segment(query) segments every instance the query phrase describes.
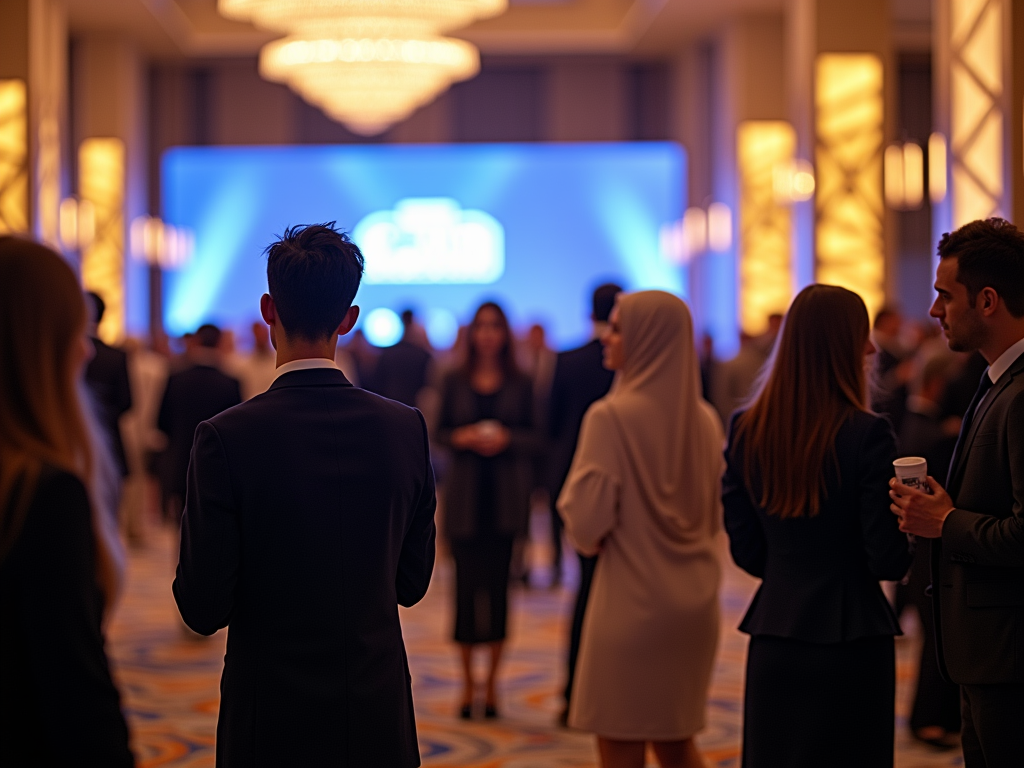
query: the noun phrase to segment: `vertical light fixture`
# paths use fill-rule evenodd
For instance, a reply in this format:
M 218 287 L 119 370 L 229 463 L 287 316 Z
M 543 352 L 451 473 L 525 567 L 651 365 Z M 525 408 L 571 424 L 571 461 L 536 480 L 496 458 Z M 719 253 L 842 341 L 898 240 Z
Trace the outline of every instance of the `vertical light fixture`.
M 972 220 L 1005 214 L 1008 207 L 1004 198 L 1004 140 L 1006 108 L 1004 94 L 1004 25 L 1008 23 L 1007 0 L 949 0 L 949 72 L 951 211 L 953 228 L 959 227 Z
M 23 233 L 29 230 L 29 185 L 27 92 L 26 83 L 19 79 L 0 79 L 0 233 Z
M 98 336 L 109 344 L 123 339 L 125 328 L 124 254 L 125 248 L 125 146 L 122 140 L 115 138 L 91 138 L 83 141 L 79 149 L 79 195 L 82 203 L 91 206 L 94 213 L 95 231 L 91 242 L 82 254 L 81 272 L 84 288 L 99 294 L 106 304 L 106 312 L 98 331 Z
M 947 192 L 947 144 L 945 136 L 937 131 L 929 135 L 928 146 L 928 176 L 929 198 L 933 205 L 938 205 L 945 200 Z
M 884 303 L 885 258 L 883 232 L 884 209 L 882 167 L 884 122 L 883 64 L 875 54 L 841 54 L 827 53 L 818 55 L 815 68 L 816 162 L 816 281 L 842 286 L 858 293 L 864 300 L 872 317 Z
M 796 135 L 792 126 L 785 121 L 751 120 L 740 124 L 737 131 L 737 160 L 739 180 L 739 297 L 741 327 L 747 334 L 758 335 L 766 331 L 768 316 L 774 313 L 784 313 L 791 299 L 793 283 L 791 257 L 792 210 L 780 196 L 776 187 L 782 186 L 785 174 L 788 187 L 792 187 Z

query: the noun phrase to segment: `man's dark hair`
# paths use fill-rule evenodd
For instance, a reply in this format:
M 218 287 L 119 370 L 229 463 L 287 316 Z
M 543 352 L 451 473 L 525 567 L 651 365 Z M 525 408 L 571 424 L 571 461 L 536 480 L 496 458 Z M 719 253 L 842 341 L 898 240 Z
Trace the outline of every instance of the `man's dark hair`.
M 1008 221 L 1000 218 L 972 221 L 951 233 L 945 233 L 939 242 L 938 253 L 941 258 L 958 257 L 956 280 L 967 287 L 970 305 L 974 307 L 978 293 L 986 287 L 992 288 L 1004 301 L 1010 314 L 1016 318 L 1024 317 L 1024 233 Z
M 215 325 L 211 324 L 204 324 L 198 328 L 194 335 L 196 341 L 200 347 L 214 349 L 218 347 L 220 343 L 222 335 L 221 329 Z
M 91 318 L 93 323 L 98 325 L 101 321 L 105 313 L 106 305 L 101 296 L 97 293 L 90 291 L 85 294 L 88 299 L 91 310 Z
M 412 325 L 415 319 L 415 314 L 413 310 L 408 308 L 401 312 L 400 317 L 403 326 L 407 329 Z
M 623 290 L 619 285 L 611 283 L 599 285 L 594 291 L 592 301 L 592 319 L 597 322 L 607 322 L 614 307 L 616 298 Z
M 359 249 L 346 234 L 335 229 L 335 221 L 324 224 L 289 227 L 280 239 L 268 247 L 267 271 L 269 292 L 274 301 L 282 326 L 288 336 L 309 341 L 319 341 L 330 337 L 343 321 L 354 300 L 363 274 L 364 260 Z
M 874 319 L 873 328 L 878 329 L 886 320 L 900 315 L 899 309 L 891 305 L 885 305 L 879 310 Z

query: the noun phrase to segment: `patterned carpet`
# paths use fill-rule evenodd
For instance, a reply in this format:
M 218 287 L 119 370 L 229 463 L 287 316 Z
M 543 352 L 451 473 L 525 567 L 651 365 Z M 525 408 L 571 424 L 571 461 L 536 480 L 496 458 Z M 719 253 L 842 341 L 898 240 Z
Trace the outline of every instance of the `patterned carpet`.
M 453 716 L 460 683 L 455 651 L 450 642 L 450 566 L 441 561 L 427 597 L 418 605 L 401 613 L 413 678 L 423 764 L 437 768 L 474 765 L 480 768 L 543 768 L 549 766 L 596 766 L 593 737 L 554 726 L 559 703 L 567 619 L 573 597 L 571 589 L 520 589 L 513 595 L 510 638 L 502 688 L 502 719 L 492 722 L 463 722 Z M 175 556 L 172 535 L 153 529 L 145 548 L 131 552 L 128 590 L 109 630 L 109 646 L 133 735 L 133 746 L 142 768 L 213 768 L 219 680 L 225 639 L 223 631 L 209 641 L 188 637 L 177 614 L 170 591 Z M 710 765 L 722 768 L 739 766 L 743 666 L 747 639 L 734 629 L 757 583 L 730 566 L 723 595 L 724 630 L 712 688 L 708 728 L 697 740 Z M 963 765 L 958 753 L 939 753 L 911 742 L 904 724 L 913 682 L 917 645 L 911 638 L 899 641 L 899 717 L 896 764 L 900 768 L 936 768 Z M 541 547 L 535 559 L 547 559 Z M 822 766 L 828 766 L 828 755 L 822 755 Z

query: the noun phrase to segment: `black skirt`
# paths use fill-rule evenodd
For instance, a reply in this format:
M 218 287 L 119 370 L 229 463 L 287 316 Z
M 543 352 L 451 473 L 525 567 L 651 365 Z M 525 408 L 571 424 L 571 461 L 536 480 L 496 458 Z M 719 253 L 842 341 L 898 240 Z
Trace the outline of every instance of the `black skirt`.
M 839 644 L 819 644 L 771 636 L 752 636 L 748 653 L 744 714 L 742 764 L 744 768 L 892 768 L 894 759 L 895 646 L 892 636 L 871 637 Z
M 456 603 L 454 639 L 459 644 L 489 643 L 504 640 L 506 635 L 508 604 L 509 575 L 513 546 L 513 538 L 492 534 L 468 540 L 450 542 L 455 565 Z

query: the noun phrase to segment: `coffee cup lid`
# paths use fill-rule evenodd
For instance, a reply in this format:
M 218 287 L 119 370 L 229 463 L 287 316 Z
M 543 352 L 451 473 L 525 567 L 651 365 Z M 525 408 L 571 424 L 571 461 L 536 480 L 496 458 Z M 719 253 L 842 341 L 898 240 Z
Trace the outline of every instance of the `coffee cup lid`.
M 897 467 L 909 467 L 921 465 L 927 463 L 925 458 L 920 457 L 906 457 L 902 458 L 899 458 L 893 461 L 893 465 Z

